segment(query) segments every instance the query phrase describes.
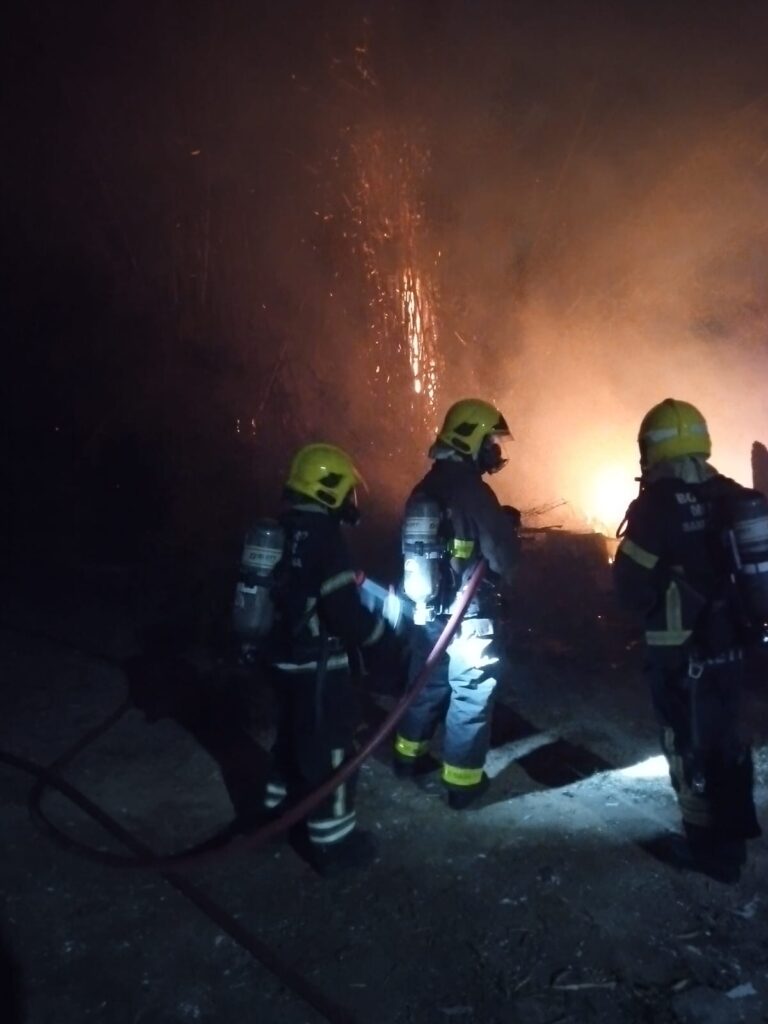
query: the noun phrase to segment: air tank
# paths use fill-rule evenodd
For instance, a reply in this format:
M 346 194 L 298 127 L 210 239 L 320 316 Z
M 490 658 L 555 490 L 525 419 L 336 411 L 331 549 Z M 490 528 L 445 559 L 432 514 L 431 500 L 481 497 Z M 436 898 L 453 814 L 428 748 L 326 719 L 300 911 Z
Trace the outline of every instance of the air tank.
M 742 610 L 750 626 L 761 626 L 768 623 L 768 501 L 760 492 L 746 489 L 729 500 L 728 509 L 729 528 L 727 532 L 731 550 L 735 578 L 741 600 Z
M 274 617 L 274 608 L 271 593 L 274 569 L 282 557 L 285 539 L 283 528 L 275 521 L 266 519 L 256 522 L 246 533 L 241 558 L 238 582 L 236 586 L 233 611 L 233 624 L 235 632 L 242 641 L 253 643 L 262 639 L 270 632 Z
M 430 617 L 431 608 L 439 594 L 442 571 L 442 559 L 445 553 L 445 545 L 440 535 L 441 513 L 440 504 L 431 499 L 419 497 L 410 500 L 406 508 L 402 531 L 402 551 L 404 558 L 403 588 L 406 595 L 415 604 L 414 621 L 417 625 L 423 625 Z

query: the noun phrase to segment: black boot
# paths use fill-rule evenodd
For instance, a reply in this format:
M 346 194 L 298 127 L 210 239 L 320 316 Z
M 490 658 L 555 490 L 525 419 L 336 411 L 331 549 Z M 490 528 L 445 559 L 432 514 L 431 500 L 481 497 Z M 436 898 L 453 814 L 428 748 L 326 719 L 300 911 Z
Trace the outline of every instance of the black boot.
M 490 783 L 488 777 L 483 773 L 480 782 L 473 786 L 459 787 L 452 787 L 447 790 L 447 801 L 450 808 L 454 810 L 464 810 L 474 805 L 487 790 Z
M 742 836 L 723 829 L 707 829 L 684 822 L 684 831 L 695 858 L 705 863 L 713 863 L 721 866 L 727 874 L 735 869 L 739 871 L 746 862 L 746 841 Z
M 367 867 L 375 860 L 377 851 L 371 835 L 364 831 L 354 830 L 338 842 L 326 844 L 312 844 L 308 853 L 311 866 L 323 877 L 334 877 L 347 871 Z
M 436 771 L 440 766 L 440 762 L 428 754 L 413 758 L 404 758 L 397 755 L 393 756 L 392 767 L 393 774 L 398 778 L 418 778 Z
M 730 848 L 730 844 L 692 842 L 682 835 L 668 833 L 640 843 L 641 848 L 659 861 L 678 870 L 703 874 L 723 884 L 734 884 L 739 881 L 741 872 L 741 863 L 738 858 L 738 851 Z

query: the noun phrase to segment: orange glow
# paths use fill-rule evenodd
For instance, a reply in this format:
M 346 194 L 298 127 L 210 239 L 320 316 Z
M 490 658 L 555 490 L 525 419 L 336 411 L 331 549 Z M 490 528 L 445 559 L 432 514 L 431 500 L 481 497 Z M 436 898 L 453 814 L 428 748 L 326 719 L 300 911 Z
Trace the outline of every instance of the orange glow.
M 397 378 L 397 367 L 392 356 L 401 358 L 408 368 L 415 409 L 420 409 L 431 424 L 436 408 L 439 374 L 437 294 L 431 260 L 425 260 L 424 218 L 418 185 L 429 169 L 429 152 L 402 136 L 378 131 L 353 136 L 350 142 L 356 176 L 354 193 L 347 200 L 354 226 L 349 236 L 362 259 L 369 290 L 371 343 L 376 354 L 375 377 L 386 382 Z
M 613 537 L 624 516 L 629 503 L 637 496 L 638 485 L 634 479 L 636 474 L 630 466 L 622 466 L 619 462 L 608 462 L 598 465 L 589 473 L 585 475 L 585 491 L 583 499 L 584 514 L 587 524 L 608 537 Z

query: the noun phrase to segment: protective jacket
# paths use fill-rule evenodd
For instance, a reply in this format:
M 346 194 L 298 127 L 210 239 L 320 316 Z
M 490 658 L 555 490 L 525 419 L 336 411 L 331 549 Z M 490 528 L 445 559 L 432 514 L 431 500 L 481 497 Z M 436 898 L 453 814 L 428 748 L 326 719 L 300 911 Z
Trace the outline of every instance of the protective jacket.
M 743 489 L 738 483 L 721 475 L 701 459 L 689 458 L 662 463 L 644 484 L 638 498 L 631 505 L 627 514 L 626 531 L 617 551 L 614 567 L 614 580 L 619 597 L 626 606 L 645 615 L 645 640 L 650 651 L 693 652 L 702 657 L 718 656 L 739 643 L 739 624 L 730 577 L 730 565 L 723 540 L 725 499 Z
M 277 718 L 271 768 L 264 798 L 265 809 L 271 812 L 310 793 L 326 781 L 355 748 L 355 733 L 360 721 L 358 674 L 360 657 L 377 672 L 398 667 L 399 643 L 384 621 L 362 605 L 339 518 L 314 502 L 294 506 L 280 519 L 286 537 L 284 556 L 274 571 L 273 597 L 276 615 L 272 660 Z M 315 807 L 305 822 L 311 860 L 321 871 L 327 870 L 332 851 L 348 847 L 356 825 L 355 796 L 356 776 L 351 776 Z
M 434 465 L 413 491 L 409 500 L 425 497 L 436 502 L 442 510 L 446 548 L 446 568 L 449 581 L 434 619 L 414 631 L 414 664 L 422 664 L 441 633 L 445 616 L 458 591 L 467 581 L 480 558 L 485 558 L 489 566 L 477 597 L 468 608 L 457 636 L 433 668 L 432 674 L 403 717 L 395 741 L 395 759 L 399 765 L 411 766 L 427 754 L 432 736 L 441 720 L 444 724 L 442 778 L 454 807 L 481 790 L 484 783 L 483 768 L 489 744 L 494 692 L 496 688 L 500 646 L 494 636 L 498 607 L 497 590 L 511 584 L 519 557 L 517 518 L 502 506 L 474 463 L 447 454 L 435 457 Z
M 385 622 L 363 606 L 359 598 L 355 575 L 339 521 L 316 504 L 293 506 L 281 519 L 286 537 L 284 558 L 275 572 L 274 598 L 277 616 L 273 660 L 275 667 L 290 672 L 313 672 L 322 660 L 326 669 L 345 668 L 349 663 L 349 653 L 353 648 L 372 652 L 381 646 L 387 632 Z
M 512 519 L 473 463 L 461 459 L 439 458 L 434 461 L 430 470 L 414 489 L 409 499 L 422 496 L 435 500 L 442 508 L 445 519 L 446 542 L 456 591 L 466 583 L 482 556 L 488 563 L 489 579 L 504 586 L 511 585 L 519 560 L 520 542 Z
M 746 489 L 715 471 L 701 457 L 691 456 L 661 461 L 645 475 L 641 493 L 628 509 L 627 526 L 614 563 L 614 581 L 621 600 L 645 616 L 647 657 L 645 667 L 657 716 L 662 728 L 662 747 L 669 763 L 671 783 L 675 789 L 694 864 L 721 880 L 738 874 L 745 857 L 745 840 L 761 835 L 754 807 L 751 751 L 743 742 L 739 711 L 742 666 L 741 621 L 724 537 L 728 500 Z

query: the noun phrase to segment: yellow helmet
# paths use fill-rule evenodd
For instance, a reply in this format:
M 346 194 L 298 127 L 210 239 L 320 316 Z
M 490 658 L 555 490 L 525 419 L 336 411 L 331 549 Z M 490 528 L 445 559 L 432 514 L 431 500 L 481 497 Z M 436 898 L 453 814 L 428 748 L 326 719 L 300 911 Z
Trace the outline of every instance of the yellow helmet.
M 463 399 L 452 405 L 447 412 L 443 425 L 438 434 L 438 439 L 460 453 L 476 459 L 479 453 L 484 440 L 490 435 L 509 435 L 510 431 L 502 414 L 491 404 L 479 399 Z
M 706 421 L 697 408 L 687 402 L 673 399 L 666 399 L 649 410 L 639 428 L 638 440 L 641 456 L 641 465 L 645 468 L 650 468 L 665 459 L 699 454 L 707 459 L 711 453 L 711 442 Z
M 333 509 L 340 508 L 362 478 L 348 455 L 341 449 L 332 445 L 319 443 L 305 446 L 294 456 L 286 483 L 286 487 L 295 493 L 306 496 Z

